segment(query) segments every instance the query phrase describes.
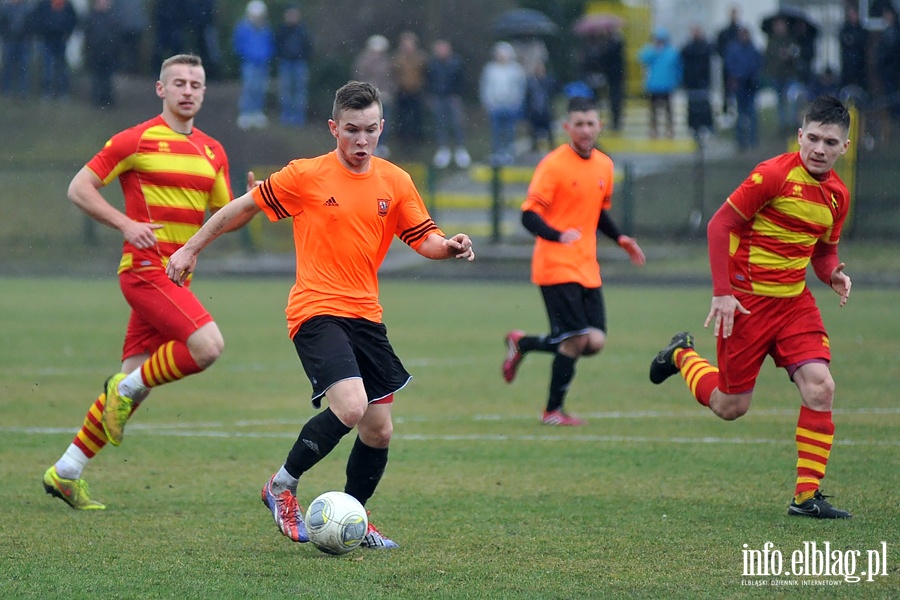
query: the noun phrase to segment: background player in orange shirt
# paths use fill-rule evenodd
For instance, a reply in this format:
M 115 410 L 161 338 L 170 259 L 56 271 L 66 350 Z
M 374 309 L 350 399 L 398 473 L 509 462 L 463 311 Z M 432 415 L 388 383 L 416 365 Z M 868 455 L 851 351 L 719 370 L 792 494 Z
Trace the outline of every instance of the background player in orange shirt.
M 294 160 L 267 180 L 217 213 L 169 260 L 168 275 L 180 285 L 195 268 L 198 253 L 231 224 L 262 211 L 272 220 L 292 218 L 297 270 L 286 311 L 290 336 L 313 389 L 312 402 L 318 408 L 324 395 L 329 406 L 306 422 L 281 469 L 264 485 L 261 496 L 281 532 L 295 542 L 308 542 L 302 509 L 297 500 L 298 479 L 331 451 L 345 435 L 357 427 L 357 437 L 347 462 L 345 491 L 364 504 L 371 498 L 385 471 L 393 428 L 391 414 L 393 395 L 411 379 L 389 343 L 379 301 L 377 272 L 395 235 L 423 256 L 432 259 L 475 259 L 470 238 L 462 233 L 449 238 L 433 223 L 408 173 L 374 154 L 384 123 L 379 90 L 369 83 L 352 81 L 337 90 L 329 127 L 336 141 L 336 150 L 314 158 Z M 389 548 L 398 545 L 380 533 L 371 522 L 362 546 L 370 548 Z
M 837 98 L 823 95 L 810 104 L 798 133 L 799 151 L 780 155 L 758 165 L 711 219 L 708 228 L 708 250 L 713 282 L 712 306 L 703 326 L 713 323 L 717 342 L 718 369 L 696 353 L 691 334 L 679 332 L 650 365 L 650 379 L 656 385 L 680 371 L 696 400 L 724 420 L 736 420 L 749 410 L 756 378 L 766 355 L 771 355 L 776 365 L 785 369 L 801 394 L 801 406 L 795 435 L 798 454 L 796 489 L 787 514 L 820 518 L 849 518 L 851 513 L 831 506 L 819 490 L 834 438 L 832 411 L 835 385 L 830 372 L 830 343 L 817 305 L 806 284 L 805 273 L 810 261 L 818 278 L 839 294 L 841 307 L 848 301 L 852 283 L 837 255 L 837 246 L 850 203 L 849 192 L 832 167 L 849 146 L 850 114 Z
M 108 379 L 101 394 L 90 407 L 81 428 L 62 457 L 43 474 L 44 489 L 76 509 L 89 510 L 105 509 L 103 504 L 90 498 L 88 487 L 81 475 L 89 460 L 109 442 L 120 445 L 127 419 L 154 387 L 175 381 L 206 369 L 219 357 L 225 343 L 217 325 L 190 289 L 174 285 L 165 274 L 166 259 L 202 225 L 207 209 L 214 214 L 232 199 L 227 155 L 219 142 L 194 127 L 194 119 L 202 105 L 206 88 L 203 64 L 198 56 L 181 54 L 163 61 L 155 92 L 162 101 L 162 114 L 117 134 L 72 178 L 67 197 L 92 219 L 120 231 L 124 237 L 123 254 L 118 271 L 121 290 L 132 310 L 123 346 L 121 372 Z M 125 200 L 124 212 L 110 205 L 98 191 L 118 177 Z M 239 228 L 246 220 L 233 221 L 229 230 Z M 250 174 L 247 186 L 255 184 Z
M 597 232 L 601 232 L 618 243 L 629 255 L 634 265 L 644 265 L 645 257 L 635 240 L 621 233 L 609 214 L 613 190 L 614 169 L 612 160 L 594 147 L 602 127 L 597 108 L 589 99 L 576 97 L 569 100 L 564 126 L 570 141 L 545 156 L 537 166 L 522 208 L 522 223 L 536 238 L 532 264 L 532 282 L 540 287 L 550 323 L 550 333 L 546 335 L 528 335 L 517 329 L 506 335 L 508 351 L 502 370 L 505 381 L 511 383 L 525 354 L 531 350 L 554 353 L 548 399 L 541 421 L 548 425 L 583 425 L 584 421 L 568 414 L 563 409 L 564 399 L 575 372 L 575 364 L 580 357 L 594 355 L 602 351 L 606 338 L 606 318 L 597 253 Z

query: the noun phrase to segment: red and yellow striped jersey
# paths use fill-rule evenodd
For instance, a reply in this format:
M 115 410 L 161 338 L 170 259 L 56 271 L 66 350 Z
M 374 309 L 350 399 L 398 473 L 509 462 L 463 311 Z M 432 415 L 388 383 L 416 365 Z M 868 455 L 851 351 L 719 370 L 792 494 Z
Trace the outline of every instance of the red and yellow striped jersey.
M 817 242 L 837 244 L 850 206 L 849 191 L 833 169 L 822 179 L 816 179 L 803 165 L 798 151 L 771 158 L 758 165 L 748 177 L 728 199 L 728 203 L 745 219 L 743 227 L 730 233 L 730 282 L 733 289 L 764 296 L 791 297 L 801 294 L 805 287 L 805 273 Z
M 544 157 L 537 166 L 521 210 L 537 212 L 549 226 L 559 231 L 575 228 L 582 230 L 580 239 L 570 244 L 564 244 L 536 237 L 532 261 L 532 283 L 542 286 L 564 283 L 578 283 L 585 287 L 593 288 L 601 286 L 600 267 L 597 258 L 597 231 L 601 210 L 610 210 L 614 184 L 614 162 L 606 155 L 595 148 L 588 159 L 581 157 L 567 144 L 557 148 Z
M 290 294 L 286 311 L 289 331 L 292 338 L 303 322 L 314 316 L 325 315 L 364 319 L 381 323 L 382 308 L 379 302 L 377 272 L 395 235 L 416 250 L 431 233 L 444 235 L 431 219 L 408 173 L 387 161 L 373 156 L 368 172 L 360 174 L 351 172 L 340 163 L 334 151 L 315 158 L 294 160 L 253 190 L 253 198 L 271 221 L 292 217 L 296 257 L 296 280 Z
M 233 198 L 227 157 L 224 149 L 218 141 L 195 128 L 189 135 L 176 132 L 167 125 L 160 115 L 145 122 L 114 135 L 86 165 L 105 185 L 119 177 L 125 201 L 125 214 L 134 221 L 163 224 L 155 233 L 158 241 L 154 248 L 141 250 L 124 241 L 119 271 L 158 268 L 202 226 L 206 210 L 221 208 Z

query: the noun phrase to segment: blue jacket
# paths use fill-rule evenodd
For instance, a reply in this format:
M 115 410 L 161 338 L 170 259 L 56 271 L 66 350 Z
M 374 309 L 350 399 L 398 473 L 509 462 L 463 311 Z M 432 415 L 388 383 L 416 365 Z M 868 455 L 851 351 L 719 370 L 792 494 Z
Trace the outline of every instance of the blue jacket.
M 763 63 L 763 56 L 751 42 L 743 42 L 736 40 L 728 45 L 724 59 L 724 64 L 729 75 L 737 81 L 733 83 L 741 82 L 756 85 Z
M 662 46 L 651 44 L 646 45 L 639 51 L 638 58 L 645 68 L 645 78 L 644 83 L 645 91 L 649 93 L 669 93 L 673 91 L 680 85 L 683 67 L 680 52 L 669 43 Z
M 270 27 L 254 27 L 247 19 L 243 19 L 237 25 L 233 33 L 232 40 L 233 49 L 242 62 L 246 62 L 258 65 L 264 65 L 270 63 L 275 54 L 275 37 Z

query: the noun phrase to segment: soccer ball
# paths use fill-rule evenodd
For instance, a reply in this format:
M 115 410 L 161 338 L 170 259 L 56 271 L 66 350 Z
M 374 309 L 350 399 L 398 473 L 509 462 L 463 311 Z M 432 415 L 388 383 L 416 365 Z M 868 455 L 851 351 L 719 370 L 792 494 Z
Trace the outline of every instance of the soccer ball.
M 321 551 L 328 554 L 338 555 L 348 553 L 359 546 L 367 532 L 368 524 L 366 509 L 353 497 L 343 492 L 331 491 L 322 494 L 312 501 L 306 515 L 306 525 L 310 541 Z

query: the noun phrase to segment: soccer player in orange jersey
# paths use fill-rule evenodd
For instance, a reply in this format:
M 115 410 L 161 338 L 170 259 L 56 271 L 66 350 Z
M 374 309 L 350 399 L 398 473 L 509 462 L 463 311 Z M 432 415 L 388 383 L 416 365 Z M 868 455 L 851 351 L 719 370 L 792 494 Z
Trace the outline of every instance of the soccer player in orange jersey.
M 801 404 L 795 437 L 798 455 L 795 493 L 787 514 L 823 518 L 849 518 L 850 512 L 833 507 L 819 491 L 833 442 L 832 408 L 835 385 L 830 372 L 830 343 L 817 305 L 806 284 L 805 273 L 810 262 L 818 278 L 837 292 L 843 307 L 850 295 L 851 281 L 837 255 L 837 246 L 850 203 L 849 192 L 832 167 L 849 146 L 850 114 L 839 99 L 826 95 L 811 102 L 798 133 L 799 151 L 782 154 L 757 165 L 747 179 L 730 195 L 708 224 L 708 249 L 713 282 L 713 296 L 705 327 L 712 323 L 717 342 L 718 369 L 697 354 L 690 333 L 679 332 L 651 363 L 650 378 L 656 385 L 680 371 L 696 400 L 724 420 L 736 420 L 749 410 L 756 379 L 765 357 L 770 354 L 778 367 L 784 368 L 800 392 Z
M 336 141 L 336 150 L 314 158 L 294 160 L 254 189 L 215 214 L 168 262 L 168 275 L 180 285 L 195 268 L 198 254 L 234 221 L 263 211 L 270 220 L 292 218 L 296 256 L 296 279 L 286 309 L 289 333 L 312 387 L 312 402 L 318 409 L 324 396 L 329 406 L 306 422 L 282 467 L 264 485 L 261 496 L 281 532 L 295 542 L 308 542 L 302 508 L 297 501 L 298 478 L 324 458 L 353 427 L 358 433 L 347 462 L 345 491 L 365 505 L 374 493 L 386 467 L 392 430 L 391 408 L 394 396 L 411 378 L 389 344 L 379 301 L 377 272 L 395 235 L 425 258 L 474 260 L 471 238 L 461 233 L 447 239 L 430 217 L 408 173 L 374 154 L 384 123 L 379 90 L 369 83 L 351 81 L 337 90 L 329 127 Z M 381 534 L 371 522 L 362 545 L 369 548 L 391 548 L 398 544 Z
M 522 223 L 536 238 L 532 264 L 532 282 L 540 287 L 550 323 L 550 333 L 546 335 L 526 335 L 524 331 L 515 330 L 508 333 L 506 339 L 508 350 L 502 369 L 504 379 L 511 384 L 525 354 L 532 351 L 550 352 L 554 355 L 547 403 L 542 418 L 543 424 L 565 426 L 583 425 L 585 421 L 564 412 L 563 405 L 579 357 L 598 354 L 604 348 L 607 327 L 599 264 L 597 258 L 597 231 L 610 238 L 628 253 L 632 262 L 639 266 L 645 263 L 644 254 L 634 239 L 621 233 L 608 212 L 611 207 L 614 171 L 612 159 L 594 147 L 602 126 L 597 108 L 589 99 L 576 97 L 569 100 L 564 126 L 570 141 L 548 154 L 537 166 L 522 208 Z
M 203 66 L 198 56 L 182 54 L 163 61 L 155 92 L 162 101 L 162 114 L 113 136 L 105 145 L 72 179 L 67 197 L 89 217 L 122 233 L 124 239 L 122 256 L 118 270 L 121 290 L 131 309 L 122 352 L 121 371 L 108 379 L 100 396 L 91 404 L 82 426 L 64 455 L 43 474 L 44 490 L 80 510 L 105 509 L 103 504 L 90 498 L 87 485 L 81 476 L 86 464 L 109 442 L 117 446 L 122 442 L 125 423 L 152 388 L 187 377 L 208 368 L 222 353 L 224 342 L 216 323 L 188 287 L 175 285 L 165 274 L 166 260 L 202 225 L 207 209 L 213 214 L 232 200 L 227 156 L 221 144 L 195 127 L 194 120 L 203 103 L 206 86 Z M 125 200 L 124 212 L 109 204 L 98 191 L 118 177 Z M 232 222 L 231 229 L 239 228 L 246 220 Z M 247 186 L 255 184 L 250 174 Z

